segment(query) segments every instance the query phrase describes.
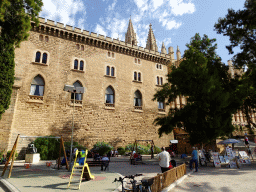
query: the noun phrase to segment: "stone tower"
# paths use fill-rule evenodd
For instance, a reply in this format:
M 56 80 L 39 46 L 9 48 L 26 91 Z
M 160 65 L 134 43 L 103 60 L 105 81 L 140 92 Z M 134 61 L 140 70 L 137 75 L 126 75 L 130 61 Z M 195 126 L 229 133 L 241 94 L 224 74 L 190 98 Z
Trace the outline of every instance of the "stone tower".
M 174 54 L 173 47 L 171 45 L 168 49 L 168 55 L 170 56 L 171 60 L 174 60 Z
M 151 26 L 152 26 L 150 23 L 149 28 L 150 26 L 147 40 L 146 49 L 156 51 L 158 51 L 158 47 L 157 46 L 155 37 Z
M 126 43 L 130 44 L 135 45 L 137 46 L 137 42 L 136 33 L 134 31 L 132 23 L 131 18 L 130 18 L 128 26 L 127 33 L 125 35 L 125 43 Z
M 164 41 L 162 44 L 161 53 L 167 54 L 166 48 L 164 44 Z
M 177 60 L 178 62 L 181 58 L 181 54 L 179 48 L 179 46 L 177 46 L 176 57 L 177 55 Z

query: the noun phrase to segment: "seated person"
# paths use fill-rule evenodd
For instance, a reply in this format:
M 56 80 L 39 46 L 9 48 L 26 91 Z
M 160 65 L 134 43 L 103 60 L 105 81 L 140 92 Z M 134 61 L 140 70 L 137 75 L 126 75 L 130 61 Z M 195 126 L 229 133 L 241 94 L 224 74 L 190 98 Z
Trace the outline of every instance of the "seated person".
M 84 165 L 85 156 L 85 152 L 86 151 L 82 150 L 80 152 L 79 165 Z
M 138 156 L 138 154 L 136 153 L 135 154 L 134 152 L 133 157 L 135 160 Z
M 106 154 L 104 154 L 101 160 L 102 160 L 101 169 L 101 171 L 103 171 L 103 167 L 105 167 L 104 171 L 106 171 L 107 166 L 108 168 L 109 163 L 109 159 Z
M 70 151 L 68 150 L 66 150 L 66 153 L 67 161 L 69 161 L 70 155 Z M 61 166 L 66 165 L 66 160 L 64 156 L 63 158 L 60 165 L 63 165 Z
M 135 161 L 142 161 L 142 157 L 140 153 L 138 153 L 136 159 L 135 157 Z
M 99 161 L 100 160 L 100 156 L 99 153 L 95 153 L 94 157 L 94 161 Z

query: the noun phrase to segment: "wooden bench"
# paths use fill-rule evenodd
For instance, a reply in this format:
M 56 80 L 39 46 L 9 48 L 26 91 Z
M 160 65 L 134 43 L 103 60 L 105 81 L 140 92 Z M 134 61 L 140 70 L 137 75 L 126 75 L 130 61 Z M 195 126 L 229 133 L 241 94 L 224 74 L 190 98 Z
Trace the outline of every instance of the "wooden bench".
M 135 163 L 139 163 L 144 164 L 142 161 L 142 157 L 140 160 L 134 161 L 136 160 L 132 158 L 131 160 L 130 158 L 130 164 L 135 165 L 137 164 Z
M 86 161 L 86 164 L 87 162 L 89 166 L 101 166 L 102 165 L 102 161 L 101 160 L 99 161 Z
M 92 167 L 92 166 L 96 166 L 94 167 L 99 166 L 100 166 L 104 163 L 102 162 L 106 162 L 107 161 L 103 161 L 99 160 L 101 161 L 86 161 L 87 164 Z M 109 160 L 105 166 L 105 170 L 107 168 L 109 171 Z

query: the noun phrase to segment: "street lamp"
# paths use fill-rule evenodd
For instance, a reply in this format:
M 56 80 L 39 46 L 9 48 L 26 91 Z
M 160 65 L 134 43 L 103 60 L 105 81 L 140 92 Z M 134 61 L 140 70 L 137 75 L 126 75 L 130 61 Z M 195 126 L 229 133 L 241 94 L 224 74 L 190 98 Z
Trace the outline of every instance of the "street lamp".
M 73 107 L 72 123 L 72 130 L 71 139 L 70 154 L 70 162 L 69 171 L 71 171 L 72 154 L 73 138 L 74 121 L 74 116 L 75 106 L 75 102 L 76 94 L 80 94 L 84 93 L 84 87 L 76 87 L 73 85 L 65 85 L 64 87 L 64 91 L 66 91 L 74 94 Z

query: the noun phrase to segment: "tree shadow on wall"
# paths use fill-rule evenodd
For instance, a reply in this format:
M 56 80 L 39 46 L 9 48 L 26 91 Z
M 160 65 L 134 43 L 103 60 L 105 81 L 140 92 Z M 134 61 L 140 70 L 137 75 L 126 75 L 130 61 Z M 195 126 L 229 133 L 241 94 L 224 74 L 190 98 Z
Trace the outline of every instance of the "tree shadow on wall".
M 78 142 L 79 144 L 88 147 L 86 148 L 90 148 L 92 145 L 94 138 L 95 137 L 93 133 L 89 132 L 88 129 L 84 128 L 81 124 L 75 122 L 74 124 L 73 135 L 73 140 L 74 142 Z M 72 122 L 73 121 L 69 120 L 64 122 L 60 125 L 57 125 L 57 123 L 53 124 L 50 128 L 51 135 L 58 136 L 62 136 L 65 143 L 65 141 L 71 142 L 72 128 Z
M 117 137 L 109 141 L 109 142 L 115 149 L 120 146 L 122 146 L 122 139 L 119 137 Z

